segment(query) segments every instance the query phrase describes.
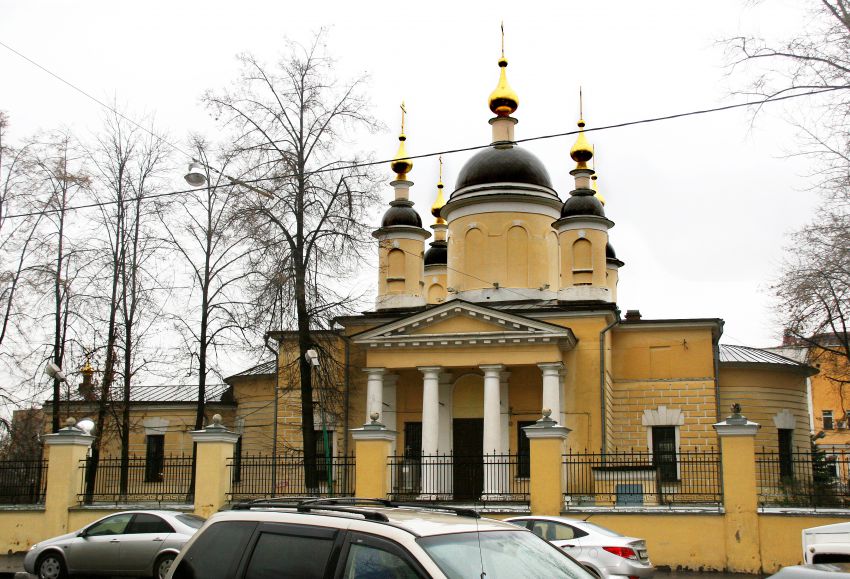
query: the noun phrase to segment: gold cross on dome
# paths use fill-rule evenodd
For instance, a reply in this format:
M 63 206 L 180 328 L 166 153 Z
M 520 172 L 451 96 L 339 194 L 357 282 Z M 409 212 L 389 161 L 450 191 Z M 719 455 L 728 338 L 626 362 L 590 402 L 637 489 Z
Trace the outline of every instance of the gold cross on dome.
M 401 121 L 401 132 L 403 135 L 404 131 L 405 115 L 407 111 L 406 110 L 405 103 L 406 102 L 402 101 L 400 108 L 402 112 Z

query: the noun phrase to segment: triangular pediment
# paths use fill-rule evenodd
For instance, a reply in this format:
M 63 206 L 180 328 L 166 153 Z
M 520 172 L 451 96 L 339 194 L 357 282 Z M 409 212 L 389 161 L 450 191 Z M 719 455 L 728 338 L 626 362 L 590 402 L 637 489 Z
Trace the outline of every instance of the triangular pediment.
M 570 350 L 576 343 L 571 329 L 459 300 L 448 302 L 372 329 L 353 337 L 355 343 L 374 347 L 382 345 L 421 347 L 508 344 L 558 343 Z

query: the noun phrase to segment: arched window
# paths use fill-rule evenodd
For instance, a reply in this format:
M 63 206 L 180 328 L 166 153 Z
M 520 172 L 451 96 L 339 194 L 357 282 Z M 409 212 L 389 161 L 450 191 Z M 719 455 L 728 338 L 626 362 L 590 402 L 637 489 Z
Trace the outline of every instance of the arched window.
M 528 235 L 525 229 L 520 226 L 511 226 L 507 233 L 507 287 L 528 287 Z
M 477 228 L 472 228 L 466 232 L 465 237 L 464 262 L 464 273 L 468 275 L 461 275 L 462 285 L 465 288 L 474 287 L 480 284 L 480 279 L 485 279 L 485 238 L 483 232 Z
M 393 249 L 388 252 L 387 262 L 388 266 L 387 271 L 387 284 L 389 292 L 403 292 L 405 288 L 405 259 L 404 252 L 400 249 Z
M 590 241 L 586 239 L 579 239 L 574 242 L 572 249 L 573 255 L 573 272 L 575 285 L 590 285 L 592 282 L 593 269 L 592 258 L 592 245 Z

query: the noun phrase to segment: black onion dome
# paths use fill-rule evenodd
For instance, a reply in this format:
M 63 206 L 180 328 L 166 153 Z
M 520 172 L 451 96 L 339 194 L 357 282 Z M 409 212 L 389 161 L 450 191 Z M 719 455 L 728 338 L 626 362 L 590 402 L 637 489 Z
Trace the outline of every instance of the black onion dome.
M 416 210 L 412 207 L 413 203 L 408 200 L 395 200 L 390 203 L 391 207 L 385 213 L 382 219 L 381 227 L 402 226 L 422 227 L 422 221 L 420 216 Z
M 533 154 L 517 146 L 503 147 L 488 147 L 481 150 L 466 162 L 459 172 L 456 182 L 456 190 L 475 185 L 494 183 L 522 183 L 552 188 L 549 174 L 542 162 Z
M 606 242 L 606 259 L 611 259 L 616 260 L 617 258 L 614 248 L 610 242 Z
M 582 216 L 592 216 L 605 217 L 604 209 L 600 201 L 590 191 L 589 194 L 573 194 L 566 200 L 562 208 L 561 217 Z
M 424 258 L 424 266 L 433 265 L 447 265 L 447 241 L 435 241 L 430 243 L 430 247 L 426 252 Z

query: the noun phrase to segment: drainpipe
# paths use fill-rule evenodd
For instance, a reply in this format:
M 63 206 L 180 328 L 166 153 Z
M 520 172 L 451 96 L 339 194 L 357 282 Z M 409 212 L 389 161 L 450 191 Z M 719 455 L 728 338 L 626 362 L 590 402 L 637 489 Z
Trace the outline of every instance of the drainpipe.
M 620 310 L 617 308 L 615 320 L 599 332 L 599 340 L 600 379 L 600 387 L 601 431 L 602 438 L 600 451 L 604 454 L 607 448 L 606 400 L 605 389 L 605 334 L 620 323 Z
M 278 347 L 274 348 L 269 345 L 270 335 L 266 332 L 264 339 L 266 348 L 273 352 L 275 356 L 274 378 L 274 399 L 273 422 L 272 459 L 271 488 L 271 492 L 274 497 L 277 486 L 277 471 L 276 473 L 277 457 L 278 425 L 279 401 L 279 352 L 280 344 L 278 341 Z

